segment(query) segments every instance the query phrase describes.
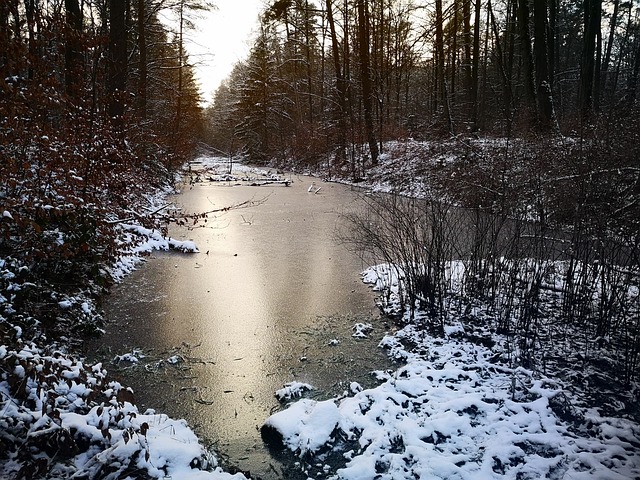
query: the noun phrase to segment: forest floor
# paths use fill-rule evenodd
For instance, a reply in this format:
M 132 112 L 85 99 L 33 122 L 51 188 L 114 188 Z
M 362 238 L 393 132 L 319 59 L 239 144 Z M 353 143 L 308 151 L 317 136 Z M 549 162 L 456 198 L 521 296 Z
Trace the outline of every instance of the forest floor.
M 621 391 L 611 373 L 567 356 L 562 341 L 569 332 L 554 330 L 553 322 L 548 322 L 548 334 L 556 337 L 558 350 L 548 352 L 544 369 L 518 367 L 513 361 L 513 344 L 489 328 L 491 313 L 479 302 L 451 302 L 444 336 L 431 336 L 423 326 L 427 314 L 419 311 L 412 317 L 401 317 L 379 344 L 404 365 L 394 371 L 374 372 L 381 385 L 367 390 L 354 383 L 348 396 L 320 402 L 302 397 L 265 421 L 265 436 L 281 438 L 282 444 L 300 457 L 300 468 L 311 478 L 370 479 L 374 478 L 511 479 L 555 478 L 640 479 L 640 425 L 637 417 L 638 385 Z M 13 311 L 12 292 L 30 287 L 23 279 L 25 268 L 6 257 L 0 260 L 2 279 L 0 333 L 0 478 L 117 478 L 244 479 L 244 475 L 224 472 L 184 421 L 176 421 L 159 412 L 139 412 L 129 389 L 109 379 L 105 365 L 87 365 L 74 352 L 72 339 L 50 341 L 42 335 L 29 338 L 21 326 L 6 319 Z M 465 147 L 457 143 L 455 148 L 410 142 L 393 146 L 393 154 L 384 154 L 378 166 L 364 174 L 342 179 L 376 191 L 399 191 L 407 195 L 427 196 L 432 180 L 429 165 L 450 164 Z M 152 248 L 194 250 L 198 246 L 170 241 L 140 227 L 129 226 L 122 233 L 141 239 L 129 256 L 123 256 L 118 266 L 123 275 L 137 264 L 140 253 Z M 379 264 L 366 271 L 362 277 L 387 300 L 380 305 L 391 313 L 403 310 L 396 300 L 402 284 L 395 268 Z M 82 293 L 58 296 L 54 299 L 60 305 L 85 315 L 88 321 L 98 315 L 95 300 Z

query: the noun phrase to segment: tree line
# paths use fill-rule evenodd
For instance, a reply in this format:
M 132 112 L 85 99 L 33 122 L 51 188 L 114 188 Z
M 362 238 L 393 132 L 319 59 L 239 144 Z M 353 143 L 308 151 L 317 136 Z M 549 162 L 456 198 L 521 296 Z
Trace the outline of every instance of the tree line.
M 197 132 L 200 120 L 199 93 L 193 75 L 193 67 L 184 48 L 183 35 L 193 13 L 209 7 L 205 2 L 180 0 L 91 1 L 77 0 L 1 0 L 0 5 L 0 65 L 3 115 L 9 118 L 22 111 L 32 112 L 34 105 L 23 98 L 26 93 L 43 109 L 41 121 L 45 124 L 56 116 L 74 115 L 83 110 L 96 129 L 114 129 L 124 131 L 133 126 L 154 137 L 156 142 L 167 147 L 169 154 L 181 157 L 190 149 L 186 132 Z M 160 20 L 166 17 L 176 18 L 175 26 Z
M 562 0 L 278 0 L 270 2 L 260 18 L 259 29 L 247 60 L 239 64 L 215 94 L 214 103 L 208 112 L 211 140 L 223 151 L 244 151 L 255 159 L 287 156 L 312 162 L 329 156 L 354 162 L 365 156 L 374 165 L 385 140 L 479 133 L 491 135 L 583 133 L 597 125 L 611 125 L 637 118 L 636 100 L 640 62 L 640 9 L 637 2 L 617 0 L 585 0 L 581 2 Z M 367 144 L 365 154 L 358 147 Z

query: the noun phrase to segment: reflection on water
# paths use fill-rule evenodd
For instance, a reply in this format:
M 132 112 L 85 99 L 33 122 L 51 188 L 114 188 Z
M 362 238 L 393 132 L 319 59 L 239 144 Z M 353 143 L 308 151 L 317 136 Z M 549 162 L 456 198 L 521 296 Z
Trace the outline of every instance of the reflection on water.
M 309 177 L 296 177 L 292 186 L 234 186 L 219 184 L 198 184 L 178 197 L 178 201 L 189 213 L 232 205 L 253 198 L 267 197 L 263 205 L 231 211 L 203 228 L 173 231 L 172 236 L 196 241 L 200 254 L 157 254 L 115 290 L 104 309 L 111 326 L 99 345 L 89 346 L 115 356 L 139 347 L 146 355 L 146 371 L 141 365 L 121 372 L 134 387 L 138 403 L 188 420 L 201 437 L 212 443 L 217 452 L 238 468 L 265 478 L 283 478 L 280 464 L 266 454 L 258 429 L 268 415 L 280 407 L 273 392 L 294 379 L 315 385 L 318 399 L 336 395 L 347 389 L 349 381 L 374 382 L 368 372 L 389 367 L 387 358 L 376 346 L 386 327 L 375 309 L 372 292 L 360 281 L 359 273 L 363 268 L 359 260 L 332 237 L 342 209 L 354 204 L 356 195 L 343 185 L 325 184 L 319 194 L 308 193 Z M 351 337 L 353 324 L 364 321 L 375 325 L 371 339 L 357 340 Z M 172 356 L 179 359 L 178 364 L 158 363 Z

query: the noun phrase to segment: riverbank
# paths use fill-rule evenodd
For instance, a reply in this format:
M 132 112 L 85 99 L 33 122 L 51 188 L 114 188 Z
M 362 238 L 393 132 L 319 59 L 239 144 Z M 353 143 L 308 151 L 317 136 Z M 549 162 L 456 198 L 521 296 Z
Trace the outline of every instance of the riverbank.
M 543 145 L 516 140 L 452 140 L 448 142 L 401 142 L 387 146 L 387 152 L 365 173 L 344 170 L 338 179 L 392 195 L 386 200 L 368 200 L 362 217 L 354 217 L 356 245 L 380 261 L 401 258 L 399 263 L 381 265 L 364 276 L 380 290 L 380 305 L 404 326 L 398 333 L 385 337 L 380 344 L 392 355 L 407 361 L 407 365 L 387 377 L 382 386 L 329 402 L 301 401 L 266 421 L 265 436 L 299 455 L 302 467 L 311 477 L 348 479 L 363 478 L 640 478 L 640 441 L 636 349 L 639 312 L 638 266 L 626 252 L 637 252 L 637 226 L 633 219 L 599 217 L 607 208 L 607 180 L 598 186 L 600 198 L 587 199 L 571 194 L 585 185 L 582 161 L 595 153 L 572 139 L 562 139 Z M 464 248 L 437 241 L 452 236 L 465 238 Z M 342 458 L 342 466 L 337 468 L 322 461 L 329 456 Z M 624 238 L 610 234 L 618 223 L 625 225 Z M 619 278 L 602 273 L 612 269 L 620 272 Z M 602 206 L 602 213 L 591 209 L 590 201 Z M 581 294 L 573 293 L 578 282 Z
M 613 413 L 607 404 L 594 405 L 585 387 L 579 389 L 571 380 L 571 372 L 549 371 L 547 376 L 541 372 L 515 366 L 513 349 L 505 336 L 496 335 L 488 326 L 492 313 L 478 304 L 473 309 L 474 323 L 451 302 L 451 321 L 446 324 L 444 337 L 427 334 L 424 326 L 429 320 L 424 311 L 412 318 L 404 317 L 405 327 L 394 334 L 385 336 L 380 344 L 391 356 L 402 360 L 407 365 L 391 373 L 379 372 L 385 380 L 379 387 L 355 391 L 353 396 L 320 402 L 305 399 L 292 404 L 289 409 L 271 416 L 263 428 L 266 438 L 298 454 L 302 470 L 312 478 L 358 479 L 363 478 L 432 478 L 447 479 L 548 478 L 631 479 L 640 478 L 640 425 L 628 416 L 621 402 L 619 411 Z M 392 266 L 381 265 L 367 270 L 363 279 L 390 299 L 385 306 L 391 312 L 399 311 L 398 299 L 402 284 Z M 342 459 L 336 468 L 336 458 Z

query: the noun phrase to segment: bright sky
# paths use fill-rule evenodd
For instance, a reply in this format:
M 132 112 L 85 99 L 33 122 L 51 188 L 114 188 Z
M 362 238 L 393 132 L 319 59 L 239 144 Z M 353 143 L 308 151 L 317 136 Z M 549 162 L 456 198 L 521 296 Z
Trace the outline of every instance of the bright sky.
M 215 91 L 220 84 L 229 74 L 236 63 L 241 60 L 245 59 L 249 52 L 253 35 L 257 28 L 257 18 L 266 0 L 213 0 L 218 9 L 206 13 L 198 20 L 195 32 L 189 32 L 185 37 L 185 43 L 189 56 L 190 61 L 195 64 L 195 71 L 197 78 L 201 85 L 201 90 L 205 103 L 209 103 Z

